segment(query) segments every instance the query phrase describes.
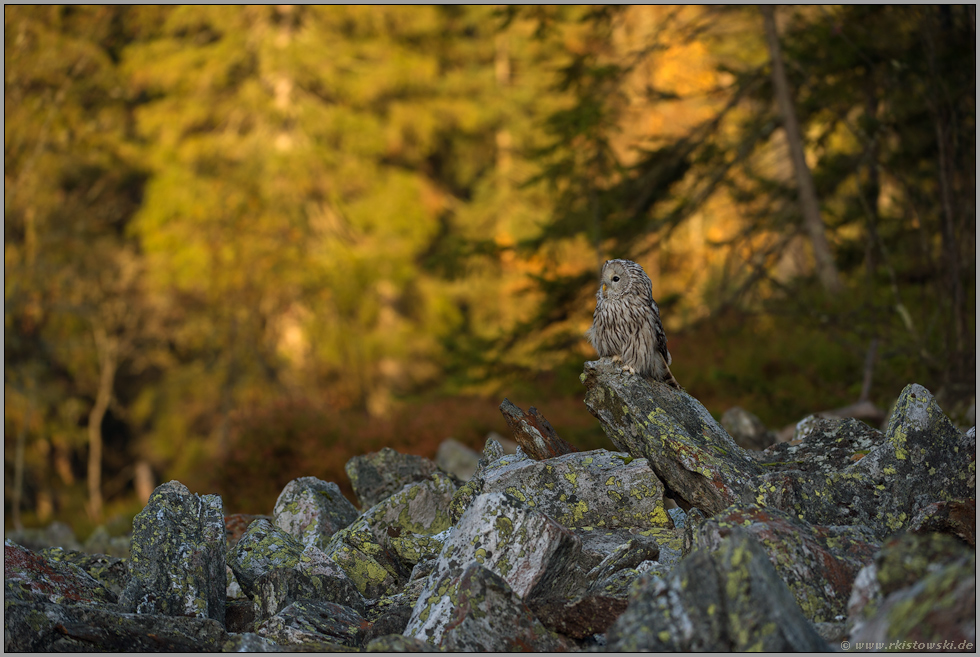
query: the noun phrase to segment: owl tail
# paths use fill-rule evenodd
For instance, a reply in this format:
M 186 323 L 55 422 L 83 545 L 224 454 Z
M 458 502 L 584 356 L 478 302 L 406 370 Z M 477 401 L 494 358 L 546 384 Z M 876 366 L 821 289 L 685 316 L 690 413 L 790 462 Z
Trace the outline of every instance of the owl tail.
M 674 388 L 680 390 L 684 390 L 680 385 L 675 378 L 667 365 L 665 363 L 664 367 L 666 371 L 666 377 L 662 382 Z

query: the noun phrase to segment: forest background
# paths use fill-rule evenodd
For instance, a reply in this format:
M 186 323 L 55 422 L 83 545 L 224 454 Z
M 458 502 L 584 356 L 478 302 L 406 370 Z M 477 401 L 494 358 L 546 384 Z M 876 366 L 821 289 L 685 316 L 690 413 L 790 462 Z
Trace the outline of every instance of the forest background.
M 776 428 L 817 411 L 868 400 L 886 411 L 906 383 L 919 382 L 936 394 L 947 413 L 963 414 L 976 395 L 975 6 L 715 7 L 152 7 L 9 7 L 5 6 L 4 333 L 4 526 L 68 522 L 82 538 L 100 523 L 123 534 L 155 484 L 177 478 L 197 492 L 222 494 L 227 512 L 268 513 L 285 482 L 308 474 L 349 486 L 342 467 L 349 457 L 386 446 L 431 457 L 449 435 L 479 450 L 488 431 L 507 432 L 497 407 L 503 397 L 539 408 L 566 439 L 584 449 L 610 446 L 583 404 L 578 374 L 594 353 L 582 335 L 590 323 L 599 266 L 608 257 L 634 258 L 651 274 L 679 381 L 715 415 L 739 404 Z

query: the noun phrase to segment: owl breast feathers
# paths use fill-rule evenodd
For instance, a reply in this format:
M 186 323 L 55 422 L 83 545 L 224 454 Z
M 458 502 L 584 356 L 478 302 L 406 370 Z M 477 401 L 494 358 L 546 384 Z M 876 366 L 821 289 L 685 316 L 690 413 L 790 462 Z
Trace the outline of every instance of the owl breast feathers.
M 624 369 L 680 389 L 669 368 L 671 357 L 666 345 L 666 338 L 661 321 L 658 307 L 652 296 L 652 282 L 639 264 L 628 260 L 607 260 L 602 269 L 593 324 L 586 334 L 600 357 L 611 357 L 622 362 Z

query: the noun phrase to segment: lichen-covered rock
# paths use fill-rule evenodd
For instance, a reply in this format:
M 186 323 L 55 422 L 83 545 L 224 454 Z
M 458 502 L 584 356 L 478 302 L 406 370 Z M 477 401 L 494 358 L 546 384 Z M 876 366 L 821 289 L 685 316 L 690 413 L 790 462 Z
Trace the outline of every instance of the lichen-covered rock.
M 4 652 L 217 652 L 228 636 L 220 622 L 207 618 L 125 613 L 119 612 L 114 605 L 58 605 L 39 599 L 32 602 L 5 601 L 4 620 Z
M 315 546 L 304 546 L 288 533 L 264 519 L 258 519 L 251 524 L 229 555 L 229 563 L 245 593 L 254 599 L 258 619 L 271 617 L 296 600 L 308 598 L 329 601 L 362 610 L 365 604 L 354 584 L 340 567 Z
M 761 467 L 735 442 L 696 399 L 686 393 L 657 382 L 648 382 L 641 377 L 624 372 L 608 358 L 586 363 L 582 379 L 587 389 L 585 401 L 591 413 L 599 419 L 606 434 L 617 448 L 637 458 L 646 458 L 671 497 L 683 508 L 696 507 L 711 515 L 738 501 L 751 483 L 751 478 L 762 473 Z
M 867 528 L 811 526 L 775 509 L 736 505 L 702 523 L 697 531 L 696 547 L 711 551 L 716 550 L 733 531 L 746 532 L 760 543 L 768 555 L 772 565 L 794 595 L 804 614 L 812 622 L 833 622 L 846 614 L 852 587 L 858 572 L 871 562 L 878 550 L 872 533 Z
M 78 603 L 96 604 L 117 602 L 117 595 L 83 569 L 69 560 L 53 559 L 48 555 L 35 553 L 6 538 L 4 546 L 4 598 L 28 601 L 41 597 L 55 603 L 73 604 Z
M 634 458 L 626 454 L 601 449 L 588 452 L 576 452 L 544 460 L 522 459 L 505 457 L 487 465 L 482 471 L 478 480 L 482 482 L 481 493 L 500 492 L 508 494 L 569 528 L 584 527 L 636 527 L 641 528 L 674 526 L 664 507 L 663 487 L 644 458 Z
M 770 472 L 755 478 L 753 488 L 744 492 L 743 501 L 782 509 L 816 525 L 866 525 L 881 539 L 908 526 L 915 515 L 933 502 L 975 497 L 975 439 L 960 433 L 944 415 L 929 392 L 919 385 L 911 384 L 905 388 L 896 405 L 886 433 L 874 444 L 880 434 L 852 420 L 814 422 L 811 430 L 796 451 L 805 457 L 765 463 Z M 777 446 L 772 452 L 788 455 L 790 447 Z
M 359 521 L 367 524 L 378 542 L 384 542 L 385 538 L 405 534 L 433 535 L 444 531 L 451 526 L 448 507 L 456 490 L 456 486 L 449 476 L 436 471 L 431 477 L 407 485 L 399 491 L 392 494 L 363 513 Z
M 278 568 L 293 568 L 299 563 L 304 547 L 295 537 L 266 519 L 261 518 L 252 522 L 242 535 L 234 548 L 228 552 L 228 564 L 231 568 L 243 591 L 248 597 L 257 594 L 256 582 L 263 574 Z
M 763 450 L 776 442 L 777 438 L 776 434 L 768 429 L 756 415 L 740 407 L 736 406 L 725 411 L 720 420 L 723 427 L 738 445 L 746 449 L 755 450 Z
M 875 556 L 873 562 L 867 565 L 858 575 L 853 587 L 848 606 L 848 619 L 852 634 L 860 634 L 863 626 L 878 614 L 884 599 L 894 593 L 912 587 L 929 575 L 960 561 L 971 554 L 975 554 L 960 541 L 946 534 L 935 533 L 929 534 L 903 533 L 886 542 Z M 874 632 L 881 632 L 880 626 Z
M 363 643 L 366 645 L 377 638 L 393 634 L 402 634 L 406 627 L 412 613 L 412 606 L 395 602 L 386 608 L 387 609 L 375 619 L 363 637 Z
M 455 617 L 456 594 L 464 568 L 472 561 L 476 561 L 503 578 L 520 599 L 533 610 L 535 605 L 565 594 L 575 587 L 584 587 L 584 578 L 578 563 L 582 547 L 575 535 L 545 515 L 528 508 L 512 497 L 498 492 L 478 496 L 467 510 L 444 545 L 435 568 L 426 581 L 426 587 L 415 606 L 405 634 L 441 645 L 445 633 Z
M 127 535 L 121 536 L 111 536 L 105 526 L 99 525 L 86 540 L 80 551 L 92 554 L 100 554 L 121 559 L 130 557 L 131 547 L 131 536 Z M 67 547 L 63 549 L 71 549 Z
M 402 454 L 386 446 L 379 451 L 351 458 L 345 465 L 345 470 L 350 480 L 355 494 L 362 508 L 366 509 L 374 506 L 389 496 L 403 489 L 406 485 L 427 479 L 439 470 L 438 466 L 428 459 L 415 455 Z
M 406 534 L 400 533 L 396 536 L 389 536 L 388 543 L 403 563 L 414 566 L 420 562 L 437 557 L 443 547 L 444 538 L 449 535 L 447 530 L 436 535 L 414 534 Z
M 322 549 L 335 533 L 348 526 L 358 517 L 357 509 L 343 495 L 336 483 L 319 480 L 315 477 L 302 477 L 289 482 L 282 491 L 275 505 L 273 515 L 275 524 L 296 538 L 304 545 L 314 545 Z
M 455 483 L 446 475 L 436 471 L 430 478 L 406 485 L 402 490 L 389 496 L 364 513 L 355 523 L 334 535 L 324 550 L 347 574 L 364 596 L 374 598 L 393 592 L 394 588 L 407 582 L 411 573 L 411 569 L 422 555 L 422 550 L 416 555 L 411 548 L 411 535 L 421 536 L 414 545 L 420 548 L 424 542 L 430 552 L 437 547 L 421 538 L 441 533 L 450 527 L 448 507 L 455 491 Z
M 304 644 L 314 642 L 335 642 L 345 646 L 356 647 L 360 645 L 362 636 L 371 625 L 355 611 L 346 606 L 324 601 L 302 600 L 291 604 L 272 617 L 261 623 L 256 629 L 256 634 L 273 640 L 282 645 Z
M 216 495 L 192 495 L 186 486 L 175 480 L 158 486 L 153 492 L 146 506 L 134 519 L 131 557 L 128 563 L 130 579 L 119 600 L 121 605 L 139 614 L 156 614 L 210 618 L 224 624 L 226 580 L 224 517 L 221 498 Z
M 41 551 L 40 555 L 54 562 L 66 562 L 74 564 L 79 567 L 95 579 L 118 598 L 130 578 L 125 559 L 115 557 L 104 554 L 93 554 L 72 550 L 67 550 L 57 547 L 52 547 Z
M 687 557 L 666 577 L 644 577 L 629 605 L 607 633 L 608 649 L 612 651 L 734 651 L 757 650 L 773 652 L 800 651 L 827 651 L 829 647 L 803 615 L 793 596 L 775 571 L 762 547 L 747 534 L 736 530 L 724 539 L 716 551 L 696 550 Z
M 858 420 L 851 418 L 824 418 L 813 415 L 799 422 L 792 441 L 774 444 L 759 455 L 759 459 L 768 471 L 791 469 L 809 473 L 831 474 L 839 472 L 859 461 L 885 441 L 883 433 Z
M 861 620 L 851 633 L 851 644 L 890 646 L 898 650 L 935 651 L 975 651 L 976 636 L 976 551 L 962 550 L 959 558 L 938 566 L 933 563 L 924 576 L 913 584 L 888 593 L 880 603 L 867 605 L 863 611 Z M 901 581 L 909 578 L 900 576 L 895 581 Z
M 453 622 L 447 626 L 435 643 L 447 651 L 458 652 L 568 651 L 573 647 L 572 643 L 547 629 L 501 576 L 475 561 L 471 561 L 463 570 L 450 595 L 453 600 Z
M 273 522 L 272 516 L 237 513 L 225 516 L 224 521 L 225 521 L 227 549 L 232 551 L 236 546 L 241 537 L 247 529 L 255 520 L 262 519 Z
M 927 533 L 938 532 L 955 536 L 971 547 L 976 548 L 976 504 L 975 499 L 944 501 L 935 502 L 920 509 L 909 523 L 908 531 L 916 533 Z

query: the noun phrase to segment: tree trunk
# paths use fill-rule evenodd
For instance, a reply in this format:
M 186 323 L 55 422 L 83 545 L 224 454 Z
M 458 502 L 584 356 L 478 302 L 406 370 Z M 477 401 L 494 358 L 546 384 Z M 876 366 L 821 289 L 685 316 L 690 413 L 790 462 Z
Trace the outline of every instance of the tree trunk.
M 766 34 L 772 62 L 772 73 L 774 89 L 782 118 L 798 187 L 799 200 L 803 216 L 805 228 L 808 232 L 814 253 L 818 275 L 825 290 L 829 292 L 840 292 L 842 286 L 826 235 L 811 174 L 805 159 L 800 131 L 796 116 L 791 93 L 782 60 L 773 6 L 764 4 L 761 8 L 764 19 Z
M 118 344 L 115 338 L 109 338 L 104 329 L 98 326 L 93 329 L 99 362 L 99 380 L 95 403 L 89 414 L 88 423 L 89 450 L 88 467 L 89 513 L 92 520 L 97 522 L 101 521 L 103 514 L 103 501 L 101 487 L 103 440 L 101 429 L 103 419 L 112 397 L 115 375 L 117 367 Z

